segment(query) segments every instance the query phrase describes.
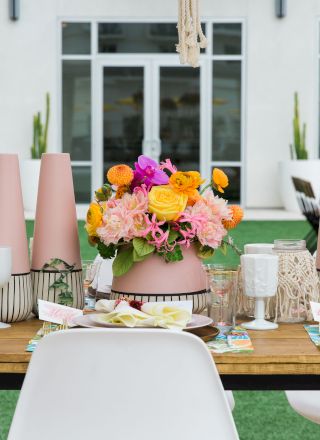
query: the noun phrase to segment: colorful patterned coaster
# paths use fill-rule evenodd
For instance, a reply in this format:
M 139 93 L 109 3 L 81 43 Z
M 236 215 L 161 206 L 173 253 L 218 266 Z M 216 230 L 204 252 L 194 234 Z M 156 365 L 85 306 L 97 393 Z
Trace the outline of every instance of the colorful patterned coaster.
M 52 332 L 68 329 L 68 326 L 65 324 L 62 325 L 50 323 L 48 322 L 44 322 L 42 327 L 38 330 L 36 334 L 29 342 L 26 347 L 26 351 L 29 352 L 33 352 L 37 346 L 42 337 Z
M 313 343 L 320 349 L 320 337 L 319 326 L 318 324 L 316 325 L 304 325 L 304 327 Z
M 248 352 L 252 352 L 254 349 L 250 338 L 247 331 L 239 326 L 235 326 L 232 330 L 223 333 L 223 329 L 217 337 L 207 343 L 207 345 L 212 352 L 216 353 L 237 352 L 235 353 Z

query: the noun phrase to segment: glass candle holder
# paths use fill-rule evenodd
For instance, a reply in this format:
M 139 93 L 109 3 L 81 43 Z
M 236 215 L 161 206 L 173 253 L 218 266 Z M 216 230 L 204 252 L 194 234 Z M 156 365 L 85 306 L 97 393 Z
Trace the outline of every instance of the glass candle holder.
M 207 309 L 208 317 L 212 318 L 215 326 L 235 326 L 235 309 L 238 284 L 238 267 L 212 264 L 203 265 L 207 275 L 208 290 Z
M 306 248 L 306 244 L 305 240 L 295 239 L 279 239 L 274 241 L 274 253 L 279 256 L 279 283 L 276 300 L 275 309 L 275 315 L 276 321 L 283 322 L 302 322 L 311 318 L 310 307 L 310 301 L 317 301 L 319 298 L 319 281 L 316 272 L 314 259 Z

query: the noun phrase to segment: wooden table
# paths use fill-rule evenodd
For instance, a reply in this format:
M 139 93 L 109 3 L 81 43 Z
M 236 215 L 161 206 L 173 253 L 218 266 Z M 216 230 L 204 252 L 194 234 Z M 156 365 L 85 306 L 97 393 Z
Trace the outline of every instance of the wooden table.
M 249 331 L 254 347 L 254 353 L 232 354 L 214 354 L 213 356 L 225 388 L 234 390 L 239 389 L 247 390 L 294 389 L 320 389 L 320 351 L 310 340 L 302 324 L 280 324 L 279 329 L 268 331 Z M 42 325 L 42 321 L 34 319 L 13 324 L 11 328 L 0 330 L 0 389 L 20 389 L 31 355 L 25 351 L 26 345 Z

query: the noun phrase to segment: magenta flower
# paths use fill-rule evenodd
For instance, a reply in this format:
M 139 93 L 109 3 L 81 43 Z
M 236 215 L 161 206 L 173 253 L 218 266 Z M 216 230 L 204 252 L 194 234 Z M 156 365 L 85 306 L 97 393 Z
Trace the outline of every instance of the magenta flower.
M 158 163 L 152 159 L 144 155 L 140 155 L 138 158 L 138 162 L 135 163 L 134 178 L 132 184 L 132 188 L 144 184 L 149 188 L 154 185 L 163 185 L 168 183 L 169 179 L 168 175 L 160 169 L 160 167 Z

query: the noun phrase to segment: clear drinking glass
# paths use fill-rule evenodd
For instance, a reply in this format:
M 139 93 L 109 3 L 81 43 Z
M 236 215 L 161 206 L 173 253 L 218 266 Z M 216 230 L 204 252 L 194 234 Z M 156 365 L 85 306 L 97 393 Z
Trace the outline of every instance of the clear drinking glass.
M 204 268 L 207 274 L 208 286 L 208 293 L 207 310 L 208 316 L 212 318 L 215 325 L 218 326 L 235 326 L 235 308 L 238 285 L 238 267 L 210 264 L 206 264 Z
M 96 262 L 91 260 L 82 260 L 83 281 L 85 301 L 85 309 L 94 309 L 96 301 L 96 290 L 91 287 L 91 285 L 98 271 L 100 266 L 100 262 Z

